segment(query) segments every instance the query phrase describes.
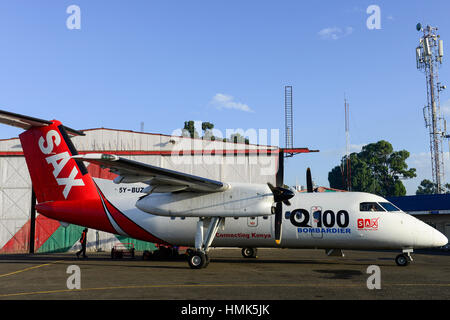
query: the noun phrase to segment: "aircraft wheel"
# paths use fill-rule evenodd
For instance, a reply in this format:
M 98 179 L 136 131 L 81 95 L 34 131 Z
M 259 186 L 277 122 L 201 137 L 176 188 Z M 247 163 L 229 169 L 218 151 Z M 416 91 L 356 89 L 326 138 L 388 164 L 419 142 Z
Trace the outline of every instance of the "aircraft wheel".
M 257 249 L 255 248 L 243 248 L 241 252 L 243 257 L 246 258 L 256 258 L 257 256 Z
M 396 264 L 399 266 L 405 266 L 409 265 L 410 261 L 407 255 L 403 254 L 399 254 L 395 259 Z
M 188 258 L 188 262 L 189 266 L 193 269 L 200 269 L 204 267 L 206 267 L 208 261 L 207 256 L 204 252 L 199 251 L 195 251 L 191 253 Z

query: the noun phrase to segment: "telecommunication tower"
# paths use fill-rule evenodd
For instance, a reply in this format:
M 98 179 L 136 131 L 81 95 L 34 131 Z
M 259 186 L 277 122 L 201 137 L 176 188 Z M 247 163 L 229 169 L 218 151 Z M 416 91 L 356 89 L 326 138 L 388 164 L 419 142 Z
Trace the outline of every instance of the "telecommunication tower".
M 438 28 L 429 26 L 424 27 L 419 23 L 416 27 L 417 31 L 423 32 L 419 45 L 416 49 L 416 60 L 417 68 L 425 73 L 427 90 L 427 104 L 423 109 L 423 113 L 426 127 L 429 131 L 433 181 L 436 187 L 436 193 L 443 193 L 444 177 L 444 171 L 443 150 L 442 146 L 443 140 L 446 136 L 446 124 L 444 119 L 441 114 L 440 107 L 440 92 L 447 87 L 439 83 L 438 70 L 442 63 L 443 53 L 443 41 L 437 33 Z
M 293 149 L 293 113 L 292 90 L 292 86 L 285 86 L 285 146 L 286 150 Z M 284 157 L 292 157 L 294 154 L 291 152 L 286 152 Z

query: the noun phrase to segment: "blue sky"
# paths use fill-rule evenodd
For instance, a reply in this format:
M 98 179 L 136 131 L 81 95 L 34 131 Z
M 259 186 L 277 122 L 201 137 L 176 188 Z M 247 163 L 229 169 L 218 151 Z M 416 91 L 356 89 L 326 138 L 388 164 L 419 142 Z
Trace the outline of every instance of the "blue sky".
M 327 174 L 338 163 L 345 151 L 344 110 L 343 100 L 346 95 L 350 105 L 350 141 L 354 152 L 366 144 L 384 139 L 392 143 L 395 150 L 407 149 L 411 154 L 408 164 L 418 169 L 418 177 L 405 182 L 409 194 L 413 194 L 422 179 L 431 177 L 428 135 L 424 125 L 422 109 L 426 101 L 425 76 L 415 67 L 415 50 L 421 34 L 414 29 L 417 22 L 438 26 L 444 45 L 450 41 L 449 1 L 282 1 L 61 1 L 1 1 L 0 6 L 0 105 L 2 109 L 47 119 L 58 119 L 71 127 L 81 129 L 99 127 L 138 130 L 143 120 L 146 131 L 170 134 L 187 120 L 210 121 L 221 131 L 231 128 L 281 129 L 280 145 L 284 145 L 284 85 L 292 85 L 294 94 L 294 146 L 321 150 L 316 154 L 303 154 L 287 160 L 285 182 L 289 184 L 304 183 L 306 167 L 311 167 L 315 182 L 328 187 Z M 71 30 L 66 27 L 67 8 L 74 4 L 81 9 L 81 30 Z M 381 29 L 369 30 L 366 25 L 368 5 L 379 5 L 381 16 Z M 21 130 L 1 126 L 0 139 L 16 136 Z M 449 66 L 445 58 L 439 76 L 443 83 L 450 79 Z M 450 111 L 450 96 L 444 91 L 441 97 L 443 111 Z M 448 147 L 446 143 L 446 183 L 450 177 Z

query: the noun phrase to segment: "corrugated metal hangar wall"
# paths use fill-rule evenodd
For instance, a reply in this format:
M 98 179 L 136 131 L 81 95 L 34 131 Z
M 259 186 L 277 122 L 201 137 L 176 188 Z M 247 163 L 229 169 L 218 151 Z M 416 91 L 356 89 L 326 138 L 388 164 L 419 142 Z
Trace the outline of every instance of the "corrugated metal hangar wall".
M 211 179 L 232 182 L 275 183 L 275 177 L 278 161 L 278 148 L 274 147 L 215 141 L 205 141 L 197 139 L 101 128 L 85 130 L 86 135 L 71 138 L 79 153 L 112 153 L 138 161 Z M 33 210 L 32 187 L 27 167 L 18 138 L 0 140 L 0 253 L 53 252 L 77 251 L 80 247 L 78 241 L 83 227 L 72 225 L 64 227 L 59 222 L 38 214 L 32 219 Z M 136 250 L 154 249 L 152 244 L 91 229 L 88 234 L 88 251 L 108 251 L 117 243 L 134 243 Z M 95 177 L 113 179 L 112 173 L 89 164 L 88 171 Z M 34 230 L 34 241 L 30 241 L 30 230 Z

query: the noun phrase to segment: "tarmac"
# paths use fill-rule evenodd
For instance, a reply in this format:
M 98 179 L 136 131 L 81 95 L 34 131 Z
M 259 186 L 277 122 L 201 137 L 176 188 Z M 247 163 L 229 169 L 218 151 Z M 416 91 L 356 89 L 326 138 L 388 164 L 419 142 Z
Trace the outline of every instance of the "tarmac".
M 271 249 L 259 249 L 257 259 L 242 258 L 240 249 L 212 249 L 210 253 L 211 261 L 207 268 L 196 270 L 190 269 L 184 258 L 156 261 L 143 260 L 138 252 L 134 258 L 111 259 L 110 253 L 88 253 L 88 259 L 77 259 L 74 253 L 32 254 L 0 254 L 0 300 L 182 300 L 186 301 L 219 300 L 248 301 L 287 300 L 420 300 L 425 299 L 450 300 L 450 253 L 435 251 L 413 253 L 413 262 L 407 267 L 396 266 L 394 259 L 398 252 L 345 251 L 345 257 L 327 256 L 323 250 Z

